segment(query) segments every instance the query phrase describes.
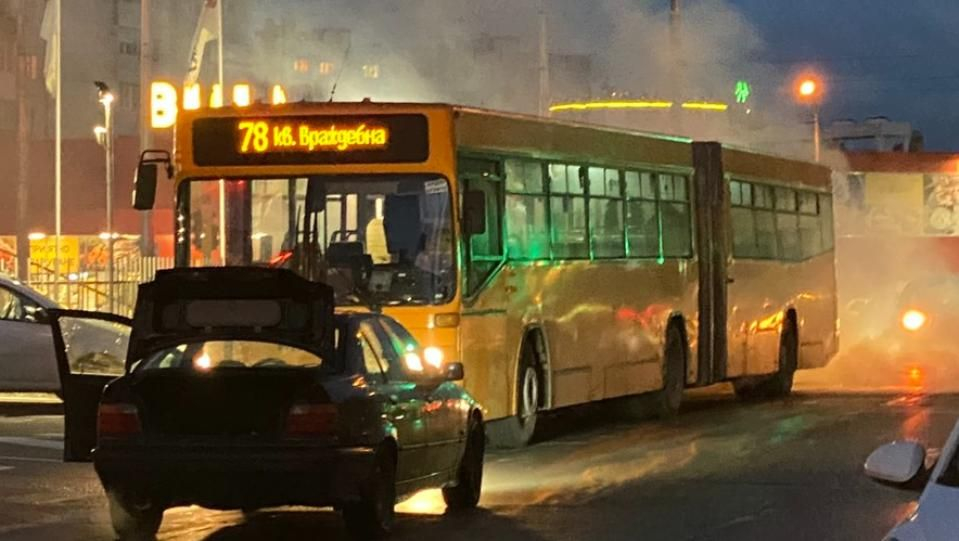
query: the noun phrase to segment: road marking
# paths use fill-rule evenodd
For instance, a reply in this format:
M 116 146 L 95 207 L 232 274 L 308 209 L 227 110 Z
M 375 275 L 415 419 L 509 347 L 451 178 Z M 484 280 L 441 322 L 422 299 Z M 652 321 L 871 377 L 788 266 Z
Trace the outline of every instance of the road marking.
M 30 462 L 43 463 L 60 464 L 64 461 L 56 459 L 51 459 L 28 457 L 2 456 L 0 456 L 0 460 L 9 461 L 15 461 Z
M 0 437 L 0 444 L 13 445 L 46 449 L 63 450 L 63 441 L 54 441 L 35 438 L 17 437 Z

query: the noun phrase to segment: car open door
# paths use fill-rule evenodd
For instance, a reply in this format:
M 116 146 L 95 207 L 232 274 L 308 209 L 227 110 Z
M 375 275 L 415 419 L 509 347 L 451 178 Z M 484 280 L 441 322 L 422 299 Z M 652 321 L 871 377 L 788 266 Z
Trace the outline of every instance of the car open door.
M 108 313 L 67 310 L 50 310 L 50 318 L 64 405 L 64 460 L 68 462 L 80 462 L 89 461 L 97 438 L 97 414 L 99 402 L 103 389 L 108 383 L 124 374 L 131 328 L 131 319 Z

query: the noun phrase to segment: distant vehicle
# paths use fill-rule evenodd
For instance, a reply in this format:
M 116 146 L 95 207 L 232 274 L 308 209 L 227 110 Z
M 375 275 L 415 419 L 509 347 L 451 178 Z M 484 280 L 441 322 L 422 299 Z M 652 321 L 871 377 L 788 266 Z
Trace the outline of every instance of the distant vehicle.
M 868 476 L 882 483 L 920 492 L 918 507 L 908 518 L 896 526 L 884 539 L 888 541 L 954 541 L 959 530 L 959 515 L 955 514 L 959 506 L 959 423 L 957 423 L 934 464 L 930 467 L 926 464 L 932 461 L 924 446 L 914 441 L 898 441 L 881 446 L 869 456 L 864 466 L 865 472 Z
M 341 510 L 349 530 L 357 538 L 380 537 L 391 529 L 396 501 L 424 488 L 441 488 L 449 508 L 470 508 L 478 503 L 482 483 L 485 437 L 482 408 L 454 381 L 463 379 L 462 363 L 444 364 L 435 350 L 423 350 L 407 330 L 385 315 L 357 312 L 334 314 L 332 287 L 304 279 L 285 269 L 236 268 L 164 270 L 140 289 L 133 320 L 109 314 L 53 310 L 52 320 L 65 396 L 65 458 L 70 461 L 92 461 L 108 496 L 113 527 L 121 539 L 153 538 L 168 507 L 194 504 L 210 508 L 251 510 L 286 505 L 333 506 Z M 113 327 L 113 339 L 90 335 L 89 328 Z
M 55 302 L 14 279 L 0 275 L 0 392 L 60 392 L 60 383 L 56 366 L 56 360 L 48 317 L 48 310 L 59 307 Z

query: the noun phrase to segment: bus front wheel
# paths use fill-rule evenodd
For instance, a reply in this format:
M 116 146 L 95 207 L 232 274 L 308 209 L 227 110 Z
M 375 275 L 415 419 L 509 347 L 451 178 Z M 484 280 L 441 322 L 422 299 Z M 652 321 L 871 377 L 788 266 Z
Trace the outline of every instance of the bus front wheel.
M 516 381 L 516 395 L 517 413 L 513 416 L 488 425 L 491 443 L 497 447 L 506 448 L 520 448 L 526 446 L 532 438 L 536 427 L 538 411 L 542 402 L 542 379 L 534 347 L 531 340 L 525 340 L 523 346 L 522 355 Z

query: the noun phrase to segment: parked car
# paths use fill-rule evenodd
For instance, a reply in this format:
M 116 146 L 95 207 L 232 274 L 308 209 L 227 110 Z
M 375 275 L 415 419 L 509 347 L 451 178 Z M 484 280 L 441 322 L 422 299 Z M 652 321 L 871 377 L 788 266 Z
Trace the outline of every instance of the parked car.
M 58 307 L 55 302 L 14 279 L 0 275 L 0 392 L 61 392 L 51 331 L 47 316 L 48 311 Z
M 482 483 L 485 438 L 482 409 L 455 381 L 463 378 L 462 364 L 439 362 L 434 355 L 424 355 L 415 339 L 393 319 L 377 313 L 335 313 L 331 287 L 306 280 L 288 270 L 256 268 L 162 270 L 153 282 L 141 285 L 133 321 L 111 314 L 52 310 L 52 325 L 65 392 L 65 459 L 92 460 L 108 497 L 113 527 L 122 539 L 153 538 L 168 507 L 194 504 L 210 508 L 252 510 L 286 505 L 333 506 L 341 510 L 349 530 L 358 538 L 377 538 L 391 530 L 395 502 L 424 488 L 441 488 L 451 509 L 477 506 Z M 113 327 L 113 339 L 104 339 L 103 325 Z
M 886 444 L 875 450 L 867 459 L 864 468 L 867 475 L 881 483 L 919 492 L 919 504 L 915 511 L 905 520 L 899 524 L 885 537 L 886 541 L 954 541 L 959 531 L 959 516 L 956 512 L 959 507 L 959 423 L 957 423 L 937 459 L 930 456 L 925 447 L 916 441 L 902 441 Z

